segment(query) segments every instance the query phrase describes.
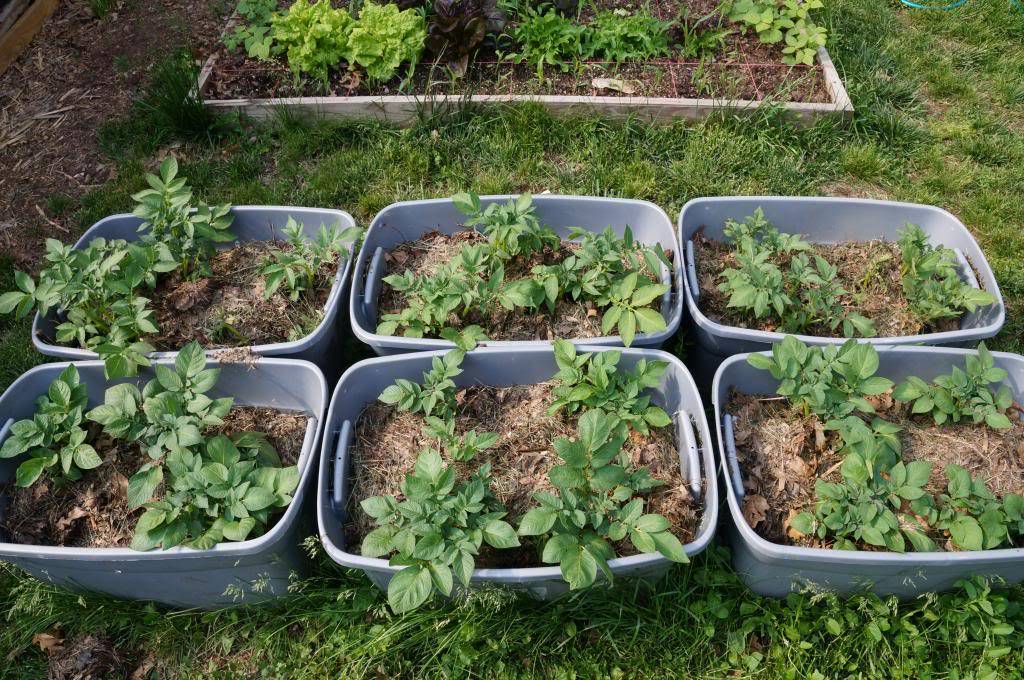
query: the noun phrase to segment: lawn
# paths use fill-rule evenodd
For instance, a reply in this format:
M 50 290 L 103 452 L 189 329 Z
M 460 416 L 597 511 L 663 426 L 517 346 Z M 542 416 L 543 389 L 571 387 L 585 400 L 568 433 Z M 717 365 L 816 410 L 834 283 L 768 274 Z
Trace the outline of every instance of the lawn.
M 674 215 L 690 197 L 732 194 L 812 194 L 879 197 L 933 204 L 949 209 L 971 228 L 992 264 L 1008 306 L 1008 323 L 991 348 L 1024 352 L 1024 13 L 1003 2 L 973 2 L 954 12 L 909 10 L 881 0 L 835 0 L 825 7 L 832 52 L 858 112 L 850 126 L 826 122 L 798 131 L 771 117 L 650 127 L 637 123 L 615 124 L 597 119 L 554 120 L 538 108 L 484 109 L 399 130 L 372 122 L 312 126 L 286 118 L 258 128 L 236 122 L 220 124 L 212 142 L 203 133 L 202 121 L 166 115 L 158 89 L 127 118 L 104 127 L 101 146 L 116 166 L 116 179 L 81 196 L 48 201 L 81 230 L 107 214 L 130 208 L 130 194 L 142 188 L 141 170 L 172 151 L 202 198 L 216 202 L 341 207 L 365 226 L 376 212 L 393 201 L 449 195 L 469 188 L 482 194 L 528 191 L 622 196 L 653 201 Z M 205 613 L 165 613 L 149 605 L 74 594 L 40 584 L 9 568 L 0 569 L 0 607 L 6 618 L 0 632 L 1 678 L 45 677 L 48 657 L 31 642 L 34 634 L 58 629 L 67 640 L 86 633 L 107 636 L 135 677 L 215 678 L 430 677 L 782 677 L 991 678 L 1024 676 L 1024 588 L 994 589 L 974 581 L 958 592 L 904 602 L 805 593 L 779 601 L 753 596 L 734 576 L 725 547 L 716 547 L 651 588 L 625 582 L 545 605 L 494 591 L 399 617 L 388 613 L 383 597 L 359 574 L 338 570 L 318 556 L 316 577 L 297 583 L 293 594 L 273 608 Z M 39 360 L 29 343 L 29 323 L 1 319 L 0 324 L 0 388 Z M 0 260 L 0 284 L 12 285 L 11 260 Z M 685 359 L 685 336 L 670 345 Z

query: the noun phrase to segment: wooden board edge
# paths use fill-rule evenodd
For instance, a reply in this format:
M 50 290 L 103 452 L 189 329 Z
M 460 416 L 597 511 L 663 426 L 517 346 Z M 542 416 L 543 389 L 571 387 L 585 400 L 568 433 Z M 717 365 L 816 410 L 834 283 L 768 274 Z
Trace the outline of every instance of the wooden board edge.
M 23 12 L 20 17 L 8 31 L 0 37 L 0 75 L 4 72 L 28 46 L 41 29 L 46 20 L 53 14 L 59 4 L 59 0 L 37 0 Z

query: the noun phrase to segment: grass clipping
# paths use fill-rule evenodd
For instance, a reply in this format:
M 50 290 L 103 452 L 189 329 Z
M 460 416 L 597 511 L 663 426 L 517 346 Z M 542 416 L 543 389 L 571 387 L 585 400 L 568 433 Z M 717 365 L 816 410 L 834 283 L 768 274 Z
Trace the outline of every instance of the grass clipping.
M 536 504 L 531 495 L 538 491 L 554 491 L 547 477 L 549 469 L 560 462 L 551 444 L 558 437 L 576 437 L 576 417 L 567 417 L 560 413 L 548 416 L 547 409 L 553 401 L 550 383 L 508 387 L 475 386 L 457 392 L 456 433 L 472 429 L 499 433 L 499 441 L 494 448 L 480 452 L 469 463 L 454 463 L 459 479 L 465 479 L 482 464 L 491 463 L 492 490 L 508 511 L 508 520 L 515 526 L 522 515 Z M 423 433 L 423 416 L 400 411 L 392 406 L 376 403 L 369 405 L 360 416 L 352 446 L 351 485 L 348 510 L 350 521 L 344 529 L 351 550 L 358 551 L 363 537 L 376 526 L 374 520 L 361 509 L 360 500 L 388 493 L 401 500 L 400 485 L 422 448 L 437 447 L 437 441 Z M 700 514 L 681 472 L 679 452 L 672 428 L 653 428 L 649 437 L 632 432 L 623 449 L 632 464 L 649 468 L 652 477 L 664 483 L 645 495 L 645 512 L 662 514 L 670 523 L 672 532 L 684 544 L 694 540 Z M 482 552 L 480 562 L 489 566 L 539 566 L 539 555 L 529 545 L 522 550 L 503 550 L 490 557 Z M 624 551 L 617 545 L 618 554 L 636 554 Z
M 813 512 L 815 507 L 815 479 L 840 483 L 842 457 L 834 450 L 840 444 L 837 432 L 825 432 L 815 415 L 805 416 L 800 408 L 783 397 L 761 397 L 734 393 L 727 410 L 734 416 L 734 438 L 746 494 L 742 504 L 743 517 L 764 539 L 781 544 L 815 547 L 831 547 L 833 541 L 799 534 L 789 527 L 791 517 L 802 511 Z M 905 462 L 923 460 L 932 463 L 932 474 L 924 489 L 932 495 L 946 490 L 945 466 L 955 464 L 965 467 L 973 477 L 980 477 L 998 497 L 1010 493 L 1024 494 L 1024 421 L 1010 413 L 1013 426 L 1007 430 L 995 430 L 984 425 L 965 422 L 937 425 L 929 418 L 910 415 L 909 406 L 897 404 L 888 393 L 870 399 L 881 418 L 901 427 L 902 457 Z M 951 549 L 943 536 L 935 535 L 939 549 Z M 864 550 L 879 550 L 863 544 Z

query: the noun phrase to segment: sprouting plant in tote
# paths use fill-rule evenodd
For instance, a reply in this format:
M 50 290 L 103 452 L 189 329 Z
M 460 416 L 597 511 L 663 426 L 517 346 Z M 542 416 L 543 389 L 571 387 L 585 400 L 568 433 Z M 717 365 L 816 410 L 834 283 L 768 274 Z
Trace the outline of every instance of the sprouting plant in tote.
M 143 287 L 154 288 L 157 273 L 171 271 L 177 266 L 166 249 L 159 245 L 130 244 L 122 240 L 95 238 L 84 248 L 76 249 L 52 239 L 46 241 L 45 267 L 40 271 L 38 282 L 22 272 L 14 272 L 18 290 L 0 295 L 0 313 L 14 312 L 20 317 L 35 309 L 44 317 L 53 309 L 64 316 L 55 329 L 57 342 L 74 343 L 98 353 L 104 361 L 107 378 L 116 378 L 134 375 L 139 365 L 149 365 L 144 353 L 154 350 L 140 337 L 157 331 L 147 299 L 137 293 Z
M 811 251 L 812 246 L 798 234 L 792 234 L 782 233 L 769 222 L 764 214 L 763 209 L 759 207 L 749 216 L 740 221 L 729 219 L 724 225 L 723 230 L 727 239 L 742 248 L 766 250 L 774 255 Z
M 164 494 L 160 499 L 145 504 L 146 510 L 138 519 L 131 545 L 134 550 L 167 549 L 181 544 L 198 549 L 208 549 L 223 541 L 242 541 L 266 531 L 272 512 L 288 506 L 299 481 L 297 466 L 282 468 L 277 454 L 265 439 L 254 441 L 252 432 L 245 439 L 251 446 L 239 446 L 227 436 L 219 435 L 204 441 L 195 450 L 181 449 L 167 453 L 165 464 L 167 475 Z
M 490 491 L 490 465 L 481 466 L 467 481 L 457 484 L 455 468 L 445 465 L 437 452 L 428 449 L 420 453 L 410 474 L 406 475 L 400 489 L 405 499 L 400 502 L 390 495 L 370 497 L 361 501 L 361 507 L 379 526 L 364 537 L 361 549 L 362 554 L 369 557 L 391 556 L 390 565 L 403 567 L 391 580 L 388 587 L 388 602 L 396 613 L 412 610 L 426 602 L 435 590 L 446 596 L 451 594 L 456 577 L 464 586 L 469 584 L 477 556 L 483 542 L 499 550 L 520 545 L 515 530 L 504 520 L 505 510 Z
M 559 370 L 553 379 L 559 383 L 551 390 L 555 400 L 549 408 L 551 414 L 563 409 L 570 414 L 589 409 L 598 409 L 611 414 L 642 434 L 649 433 L 649 427 L 664 427 L 672 422 L 670 416 L 661 408 L 653 404 L 645 390 L 658 386 L 668 364 L 662 361 L 639 360 L 632 371 L 618 370 L 622 352 L 614 351 L 578 354 L 574 345 L 568 341 L 560 339 L 554 342 L 554 354 Z
M 137 193 L 132 197 L 138 204 L 132 213 L 144 220 L 138 231 L 145 233 L 142 238 L 143 242 L 157 244 L 168 248 L 171 259 L 177 262 L 186 277 L 194 278 L 208 272 L 208 260 L 215 250 L 217 243 L 233 241 L 235 237 L 229 230 L 233 219 L 229 205 L 210 206 L 202 202 L 192 205 L 192 194 L 185 177 L 178 177 L 178 165 L 174 156 L 168 156 L 160 165 L 159 176 L 147 173 L 145 178 L 150 188 Z
M 955 366 L 950 373 L 936 377 L 930 384 L 915 376 L 909 377 L 895 388 L 893 396 L 896 400 L 912 404 L 911 412 L 917 414 L 930 414 L 939 426 L 948 421 L 957 422 L 966 419 L 997 429 L 1008 429 L 1013 425 L 1005 413 L 1013 404 L 1013 395 L 1008 385 L 1001 384 L 997 391 L 993 391 L 988 385 L 1003 383 L 1008 373 L 995 365 L 993 357 L 983 342 L 978 345 L 977 354 L 968 354 L 965 359 L 965 371 Z
M 875 410 L 866 398 L 884 393 L 893 387 L 893 380 L 874 375 L 879 365 L 878 351 L 871 345 L 858 343 L 854 340 L 848 340 L 841 346 L 808 346 L 792 336 L 786 336 L 782 342 L 774 344 L 771 355 L 755 353 L 749 355 L 747 361 L 756 368 L 769 371 L 774 378 L 781 381 L 776 393 L 789 397 L 790 401 L 803 407 L 805 413 L 814 413 L 824 422 L 845 416 L 856 410 L 872 414 Z
M 471 193 L 462 193 L 452 197 L 453 205 L 468 217 L 464 225 L 476 228 L 487 236 L 498 258 L 505 260 L 518 256 L 526 257 L 547 247 L 558 247 L 560 238 L 551 230 L 543 226 L 538 219 L 531 195 L 527 192 L 504 204 L 493 202 L 483 208 L 478 195 Z
M 423 431 L 425 435 L 436 438 L 440 441 L 445 452 L 450 460 L 465 462 L 471 460 L 477 453 L 494 447 L 499 439 L 498 433 L 487 432 L 480 433 L 475 430 L 470 430 L 460 435 L 455 435 L 455 419 L 450 415 L 445 419 L 434 416 L 425 417 Z
M 559 564 L 562 575 L 573 590 L 594 584 L 599 571 L 612 581 L 612 573 L 606 562 L 616 556 L 612 543 L 628 538 L 635 548 L 642 552 L 658 552 L 674 562 L 688 562 L 682 543 L 670 531 L 670 522 L 659 514 L 644 514 L 644 500 L 637 496 L 658 485 L 646 468 L 633 468 L 621 448 L 629 436 L 626 424 L 609 413 L 592 409 L 579 418 L 577 439 L 558 438 L 554 443 L 555 450 L 562 462 L 549 470 L 549 478 L 558 493 L 537 492 L 533 497 L 540 505 L 530 510 L 521 518 L 518 533 L 522 536 L 543 536 L 542 560 L 550 564 Z
M 961 279 L 956 262 L 954 250 L 929 244 L 927 236 L 919 226 L 908 223 L 900 233 L 899 244 L 902 261 L 901 271 L 903 288 L 913 312 L 919 316 L 923 322 L 930 323 L 943 319 L 959 318 L 965 312 L 971 312 L 995 302 L 995 296 L 987 291 L 977 289 Z
M 104 403 L 91 410 L 86 417 L 104 426 L 104 432 L 126 441 L 138 441 L 151 460 L 130 478 L 127 492 L 130 508 L 136 508 L 147 502 L 164 479 L 164 464 L 170 455 L 192 454 L 204 442 L 203 429 L 222 424 L 233 403 L 230 397 L 212 399 L 204 394 L 214 387 L 221 369 L 205 369 L 206 357 L 199 343 L 191 342 L 183 347 L 175 359 L 174 369 L 161 365 L 156 366 L 156 378 L 149 381 L 141 391 L 132 383 L 118 384 L 106 390 Z
M 418 384 L 406 379 L 398 379 L 395 383 L 384 390 L 379 397 L 381 402 L 394 405 L 401 410 L 414 413 L 421 412 L 426 416 L 434 414 L 445 418 L 455 411 L 455 382 L 451 379 L 463 372 L 460 367 L 466 353 L 459 349 L 448 351 L 443 357 L 433 357 L 431 370 L 423 373 L 423 384 Z
M 936 509 L 931 510 L 926 516 L 939 529 L 947 532 L 954 547 L 963 550 L 988 550 L 1003 546 L 1015 547 L 1014 540 L 1022 535 L 1022 511 L 1024 507 L 1024 497 L 1010 493 L 1000 501 L 982 479 L 972 477 L 968 470 L 958 465 L 952 464 L 945 467 L 944 472 L 947 479 L 947 491 L 939 496 Z
M 660 312 L 648 306 L 669 290 L 669 285 L 657 283 L 638 286 L 639 276 L 635 273 L 629 273 L 614 284 L 608 292 L 597 299 L 597 304 L 607 307 L 602 318 L 602 332 L 607 334 L 616 328 L 625 346 L 631 345 L 638 329 L 642 333 L 651 333 L 666 330 L 666 322 Z
M 289 217 L 282 231 L 290 250 L 272 249 L 261 271 L 265 279 L 264 297 L 268 299 L 284 284 L 290 300 L 297 300 L 302 293 L 315 288 L 322 269 L 335 263 L 340 258 L 348 258 L 349 248 L 354 248 L 362 232 L 356 227 L 340 229 L 338 225 L 327 226 L 322 224 L 314 240 L 308 240 L 305 236 L 302 224 Z
M 94 448 L 86 442 L 87 432 L 83 427 L 83 412 L 88 400 L 86 386 L 81 383 L 75 365 L 68 365 L 49 386 L 47 393 L 37 397 L 35 414 L 30 418 L 14 422 L 11 426 L 10 435 L 0 449 L 0 460 L 27 454 L 28 458 L 17 467 L 15 478 L 18 487 L 29 487 L 46 472 L 59 483 L 81 479 L 83 471 L 98 467 L 102 462 Z

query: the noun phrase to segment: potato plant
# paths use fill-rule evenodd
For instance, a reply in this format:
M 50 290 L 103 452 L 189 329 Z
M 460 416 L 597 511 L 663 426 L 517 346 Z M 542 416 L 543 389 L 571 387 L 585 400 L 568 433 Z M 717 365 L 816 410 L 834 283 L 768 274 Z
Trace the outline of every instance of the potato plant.
M 603 310 L 602 332 L 617 331 L 626 346 L 631 345 L 637 332 L 655 332 L 666 329 L 666 320 L 653 305 L 670 287 L 660 282 L 661 267 L 670 263 L 660 246 L 647 247 L 635 242 L 629 228 L 620 239 L 608 229 L 599 234 L 574 229 L 569 237 L 579 239 L 579 247 L 555 265 L 534 265 L 529 276 L 512 281 L 505 280 L 506 264 L 514 258 L 523 258 L 559 247 L 562 239 L 538 220 L 529 193 L 505 203 L 482 206 L 478 195 L 462 194 L 453 197 L 454 204 L 468 216 L 465 223 L 487 236 L 487 242 L 463 246 L 454 258 L 438 267 L 432 274 L 416 274 L 411 271 L 387 276 L 384 281 L 404 296 L 404 308 L 396 312 L 382 314 L 376 332 L 387 336 L 401 332 L 405 337 L 450 336 L 466 317 L 476 314 L 486 318 L 498 309 L 554 312 L 559 299 L 592 303 Z
M 953 550 L 980 550 L 1017 546 L 1024 537 L 1024 496 L 1010 492 L 999 498 L 984 483 L 959 465 L 947 465 L 943 471 L 947 484 L 946 493 L 932 494 L 924 487 L 932 475 L 932 463 L 922 460 L 904 462 L 900 436 L 901 427 L 876 416 L 869 421 L 853 412 L 875 413 L 874 407 L 863 398 L 891 391 L 892 381 L 874 375 L 878 367 L 878 353 L 871 345 L 857 345 L 851 340 L 840 349 L 808 347 L 791 336 L 773 347 L 772 357 L 752 353 L 747 362 L 781 380 L 777 392 L 816 416 L 826 430 L 838 432 L 841 482 L 815 481 L 815 507 L 795 514 L 788 523 L 791 531 L 830 541 L 835 549 L 856 549 L 863 544 L 897 552 L 938 550 L 937 537 L 946 536 Z M 937 426 L 967 418 L 995 429 L 1012 426 L 1005 412 L 1013 403 L 1007 385 L 994 392 L 987 385 L 1006 379 L 983 344 L 976 354 L 967 356 L 966 371 L 958 368 L 930 383 L 912 376 L 892 390 L 894 400 L 911 404 L 911 413 L 931 416 Z

